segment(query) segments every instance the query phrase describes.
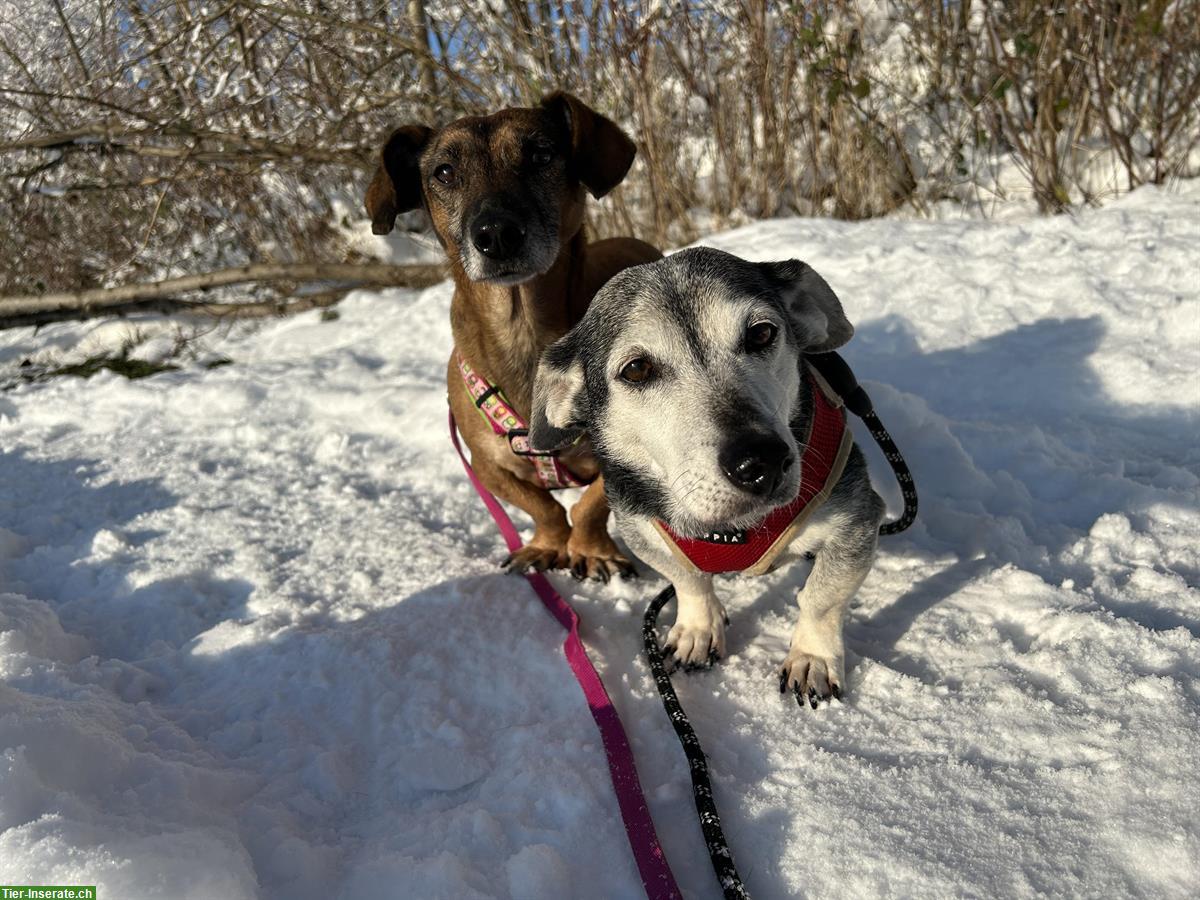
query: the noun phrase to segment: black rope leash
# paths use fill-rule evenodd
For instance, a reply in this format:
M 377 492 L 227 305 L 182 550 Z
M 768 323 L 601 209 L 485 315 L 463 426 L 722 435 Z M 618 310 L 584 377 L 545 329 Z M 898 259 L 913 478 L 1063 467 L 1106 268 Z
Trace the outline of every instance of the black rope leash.
M 897 481 L 901 488 L 904 506 L 901 516 L 894 521 L 882 523 L 878 531 L 881 536 L 893 535 L 902 532 L 912 525 L 916 517 L 918 508 L 918 499 L 914 480 L 908 467 L 894 441 L 873 410 L 869 410 L 860 416 L 890 465 Z
M 707 758 L 675 692 L 663 660 L 657 633 L 657 619 L 664 605 L 675 596 L 675 588 L 669 585 L 648 604 L 643 621 L 643 637 L 646 656 L 665 710 L 678 737 L 689 766 L 695 804 L 711 864 L 727 900 L 750 900 L 750 896 L 737 871 L 722 828 L 709 775 Z M 836 352 L 806 357 L 842 399 L 847 409 L 861 418 L 886 458 L 901 488 L 904 506 L 901 516 L 894 521 L 881 523 L 879 535 L 892 535 L 906 530 L 917 517 L 918 499 L 912 475 L 896 444 L 874 411 L 870 398 L 858 383 L 849 367 Z
M 900 519 L 880 525 L 879 535 L 892 535 L 906 530 L 915 520 L 918 509 L 918 499 L 914 481 L 907 465 L 895 443 L 875 412 L 870 397 L 857 381 L 852 371 L 836 351 L 804 357 L 842 399 L 845 407 L 861 419 L 887 460 L 901 489 L 904 506 Z
M 653 599 L 646 610 L 643 623 L 643 640 L 648 661 L 665 710 L 678 737 L 689 765 L 694 799 L 703 835 L 714 871 L 727 900 L 750 900 L 750 896 L 740 879 L 722 829 L 709 775 L 707 759 L 674 690 L 663 660 L 656 629 L 658 615 L 664 605 L 675 596 L 674 586 L 668 586 Z

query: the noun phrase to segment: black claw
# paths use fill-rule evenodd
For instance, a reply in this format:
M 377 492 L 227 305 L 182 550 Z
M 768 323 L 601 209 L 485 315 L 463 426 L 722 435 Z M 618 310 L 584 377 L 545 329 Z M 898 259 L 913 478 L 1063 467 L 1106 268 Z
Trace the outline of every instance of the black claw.
M 726 613 L 724 616 L 724 624 L 726 627 L 730 626 L 731 622 L 730 618 Z
M 815 689 L 810 687 L 808 691 L 808 700 L 811 707 L 814 710 L 818 708 L 818 698 Z
M 840 686 L 835 682 L 831 687 L 831 691 L 832 697 L 840 702 L 842 701 L 842 692 Z
M 779 677 L 779 691 L 781 695 L 786 693 L 788 674 L 786 670 L 780 672 Z
M 514 554 L 510 553 L 501 561 L 500 566 L 502 568 L 508 568 L 511 564 L 513 562 Z
M 798 684 L 792 687 L 793 693 L 799 706 L 802 708 L 804 707 L 804 697 L 800 686 Z
M 618 564 L 620 576 L 623 580 L 628 580 L 637 579 L 639 576 L 637 569 L 630 563 L 626 562 L 622 562 Z
M 607 585 L 610 581 L 611 577 L 606 564 L 602 559 L 597 564 L 596 576 L 602 583 Z
M 585 559 L 584 561 L 576 562 L 571 568 L 571 573 L 574 578 L 581 581 L 587 577 L 587 564 Z

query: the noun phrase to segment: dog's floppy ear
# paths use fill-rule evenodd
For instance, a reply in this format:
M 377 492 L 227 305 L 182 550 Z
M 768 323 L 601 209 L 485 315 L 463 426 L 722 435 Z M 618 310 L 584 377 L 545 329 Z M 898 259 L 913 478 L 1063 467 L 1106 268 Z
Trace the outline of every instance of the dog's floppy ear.
M 570 136 L 572 167 L 577 178 L 597 200 L 602 198 L 623 180 L 636 155 L 636 145 L 614 122 L 593 110 L 573 95 L 565 92 L 556 92 L 542 100 L 541 106 L 564 121 Z
M 379 165 L 367 190 L 365 201 L 366 209 L 371 220 L 373 233 L 381 235 L 389 233 L 393 229 L 397 215 L 419 207 L 422 203 L 421 180 L 418 163 L 420 155 L 433 133 L 432 129 L 422 125 L 406 125 L 393 131 L 382 148 Z
M 846 344 L 854 334 L 854 329 L 845 315 L 841 303 L 826 281 L 807 264 L 795 259 L 778 262 L 761 263 L 761 267 L 782 298 L 789 316 L 797 331 L 803 351 L 811 353 L 830 352 Z
M 578 356 L 574 336 L 570 333 L 549 347 L 542 355 L 535 378 L 529 440 L 533 449 L 542 452 L 558 451 L 573 444 L 588 428 L 588 406 L 583 364 Z

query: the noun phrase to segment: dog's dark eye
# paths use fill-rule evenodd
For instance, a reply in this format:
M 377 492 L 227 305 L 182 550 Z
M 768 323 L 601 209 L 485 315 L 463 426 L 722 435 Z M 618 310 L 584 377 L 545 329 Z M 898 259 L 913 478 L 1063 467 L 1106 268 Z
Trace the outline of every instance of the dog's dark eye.
M 444 164 L 437 167 L 434 171 L 434 177 L 442 184 L 448 186 L 452 186 L 456 183 L 457 177 L 454 168 L 450 165 Z
M 651 361 L 643 357 L 637 357 L 626 363 L 619 372 L 619 376 L 623 381 L 633 384 L 644 384 L 653 378 L 655 374 L 655 369 Z
M 748 328 L 744 340 L 744 347 L 747 352 L 756 352 L 764 350 L 771 346 L 774 342 L 778 332 L 777 326 L 773 322 L 763 321 L 752 325 Z
M 530 159 L 533 165 L 539 167 L 543 167 L 549 164 L 553 158 L 553 152 L 546 148 L 534 148 L 530 155 Z

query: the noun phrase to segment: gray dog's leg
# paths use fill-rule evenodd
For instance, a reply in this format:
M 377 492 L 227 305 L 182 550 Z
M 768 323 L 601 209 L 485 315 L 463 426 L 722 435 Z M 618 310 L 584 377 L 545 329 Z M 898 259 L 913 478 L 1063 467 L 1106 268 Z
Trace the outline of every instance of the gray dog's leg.
M 848 534 L 834 533 L 816 554 L 814 565 L 804 587 L 797 595 L 800 612 L 787 657 L 781 668 L 780 691 L 792 690 L 800 701 L 806 698 L 815 709 L 819 700 L 842 696 L 844 683 L 843 621 L 849 602 L 868 574 L 875 554 L 877 535 L 873 528 L 869 531 L 857 529 Z
M 672 574 L 671 580 L 676 590 L 678 608 L 676 620 L 667 637 L 667 646 L 674 648 L 675 659 L 682 665 L 706 665 L 725 653 L 725 610 L 715 595 L 711 575 L 696 573 Z

